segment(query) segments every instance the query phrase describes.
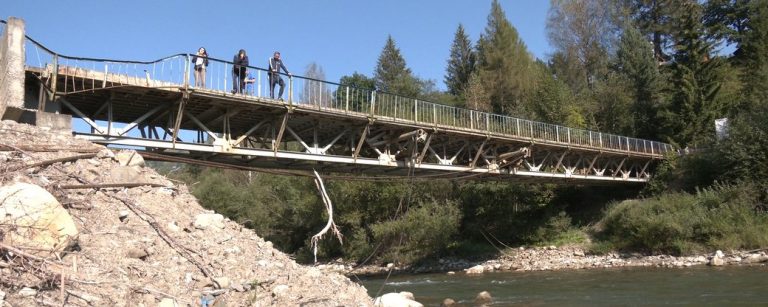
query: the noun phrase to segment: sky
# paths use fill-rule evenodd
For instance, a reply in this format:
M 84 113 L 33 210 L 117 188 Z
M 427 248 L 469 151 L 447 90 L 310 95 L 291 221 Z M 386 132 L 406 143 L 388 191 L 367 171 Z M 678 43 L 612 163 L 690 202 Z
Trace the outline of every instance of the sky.
M 148 61 L 179 53 L 193 53 L 203 45 L 212 57 L 229 61 L 240 48 L 247 50 L 252 66 L 265 67 L 272 52 L 279 51 L 288 70 L 294 74 L 303 75 L 308 65 L 314 62 L 323 68 L 327 80 L 338 82 L 339 77 L 357 72 L 372 76 L 379 55 L 389 34 L 393 37 L 409 68 L 420 78 L 435 80 L 439 89 L 445 89 L 443 78 L 451 44 L 457 27 L 461 23 L 474 43 L 483 32 L 491 6 L 491 0 L 367 0 L 227 1 L 130 0 L 126 1 L 94 0 L 69 1 L 3 0 L 0 18 L 21 17 L 26 23 L 26 34 L 58 53 L 71 56 Z M 531 53 L 544 60 L 551 51 L 546 36 L 545 26 L 549 0 L 499 0 L 508 19 L 517 30 Z

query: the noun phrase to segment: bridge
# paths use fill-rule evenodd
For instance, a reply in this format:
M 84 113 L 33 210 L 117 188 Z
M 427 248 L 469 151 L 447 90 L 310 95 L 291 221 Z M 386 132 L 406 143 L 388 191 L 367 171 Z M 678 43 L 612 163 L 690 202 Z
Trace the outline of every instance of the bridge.
M 192 54 L 178 54 L 152 61 L 130 61 L 76 57 L 59 54 L 25 35 L 22 46 L 26 109 L 70 115 L 85 128 L 73 131 L 74 135 L 104 145 L 138 149 L 147 159 L 190 162 L 244 169 L 265 168 L 287 170 L 310 170 L 366 176 L 509 180 L 514 181 L 577 184 L 641 183 L 649 181 L 654 164 L 674 149 L 670 144 L 562 126 L 445 105 L 404 96 L 301 76 L 285 76 L 287 90 L 283 100 L 269 98 L 267 70 L 259 67 L 248 67 L 251 77 L 242 93 L 232 93 L 232 62 L 210 58 L 204 86 L 194 87 Z M 5 42 L 12 23 L 2 23 Z M 2 48 L 3 61 L 9 58 L 8 48 Z M 0 64 L 0 74 L 7 69 Z

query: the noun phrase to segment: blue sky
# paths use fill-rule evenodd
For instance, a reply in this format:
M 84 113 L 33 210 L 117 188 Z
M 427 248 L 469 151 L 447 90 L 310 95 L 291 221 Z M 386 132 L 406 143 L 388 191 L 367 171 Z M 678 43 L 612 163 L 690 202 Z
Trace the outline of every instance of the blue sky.
M 129 60 L 152 60 L 176 53 L 192 53 L 204 45 L 212 57 L 228 60 L 241 48 L 246 49 L 253 65 L 263 67 L 273 51 L 279 50 L 288 69 L 295 74 L 303 74 L 306 66 L 312 62 L 320 64 L 331 82 L 356 71 L 371 76 L 379 54 L 388 35 L 392 35 L 411 69 L 418 77 L 436 80 L 439 88 L 444 89 L 443 77 L 451 43 L 458 24 L 463 24 L 472 40 L 476 41 L 486 25 L 491 1 L 465 0 L 418 0 L 374 1 L 365 0 L 239 1 L 150 1 L 146 0 L 114 1 L 101 0 L 75 1 L 12 0 L 3 4 L 2 17 L 15 16 L 25 20 L 28 34 L 52 49 L 66 55 Z M 550 50 L 545 31 L 545 23 L 549 0 L 527 1 L 500 0 L 508 19 L 516 27 L 531 53 L 545 59 Z

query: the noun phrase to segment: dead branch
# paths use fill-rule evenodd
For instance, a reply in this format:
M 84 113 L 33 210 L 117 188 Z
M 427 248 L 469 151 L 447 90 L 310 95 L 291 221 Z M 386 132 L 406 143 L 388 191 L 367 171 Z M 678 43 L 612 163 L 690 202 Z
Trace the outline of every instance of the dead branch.
M 338 239 L 341 244 L 343 244 L 342 235 L 338 229 L 337 226 L 333 220 L 333 210 L 332 203 L 325 189 L 322 179 L 315 169 L 314 171 L 315 178 L 315 183 L 318 189 L 329 216 L 328 221 L 325 227 L 319 232 L 311 238 L 311 242 L 314 256 L 314 263 L 318 262 L 316 257 L 318 241 L 330 230 Z
M 131 188 L 145 186 L 153 187 L 157 187 L 174 188 L 169 186 L 161 184 L 153 183 L 144 183 L 139 182 L 135 183 L 116 183 L 94 184 L 70 185 L 63 185 L 57 186 L 61 189 L 88 189 L 97 188 L 95 189 L 102 188 Z
M 44 152 L 56 152 L 60 151 L 64 152 L 87 153 L 98 153 L 101 149 L 96 147 L 90 148 L 80 148 L 62 147 L 51 144 L 25 145 L 21 145 L 15 146 L 7 144 L 0 144 L 0 151 L 11 151 Z
M 41 166 L 45 166 L 61 162 L 65 162 L 74 161 L 82 159 L 88 159 L 96 156 L 95 152 L 90 154 L 78 155 L 60 158 L 42 161 L 34 163 L 17 166 L 13 166 L 8 169 L 8 172 L 21 170 L 24 169 Z

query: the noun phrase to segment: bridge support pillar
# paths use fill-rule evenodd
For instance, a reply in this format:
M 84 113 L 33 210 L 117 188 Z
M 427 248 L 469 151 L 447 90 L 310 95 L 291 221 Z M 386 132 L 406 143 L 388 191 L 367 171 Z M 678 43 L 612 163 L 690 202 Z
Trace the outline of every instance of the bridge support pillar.
M 25 39 L 24 20 L 10 16 L 2 34 L 2 38 L 0 42 L 0 119 L 7 119 L 18 120 L 24 111 L 24 103 L 25 57 L 24 45 Z

